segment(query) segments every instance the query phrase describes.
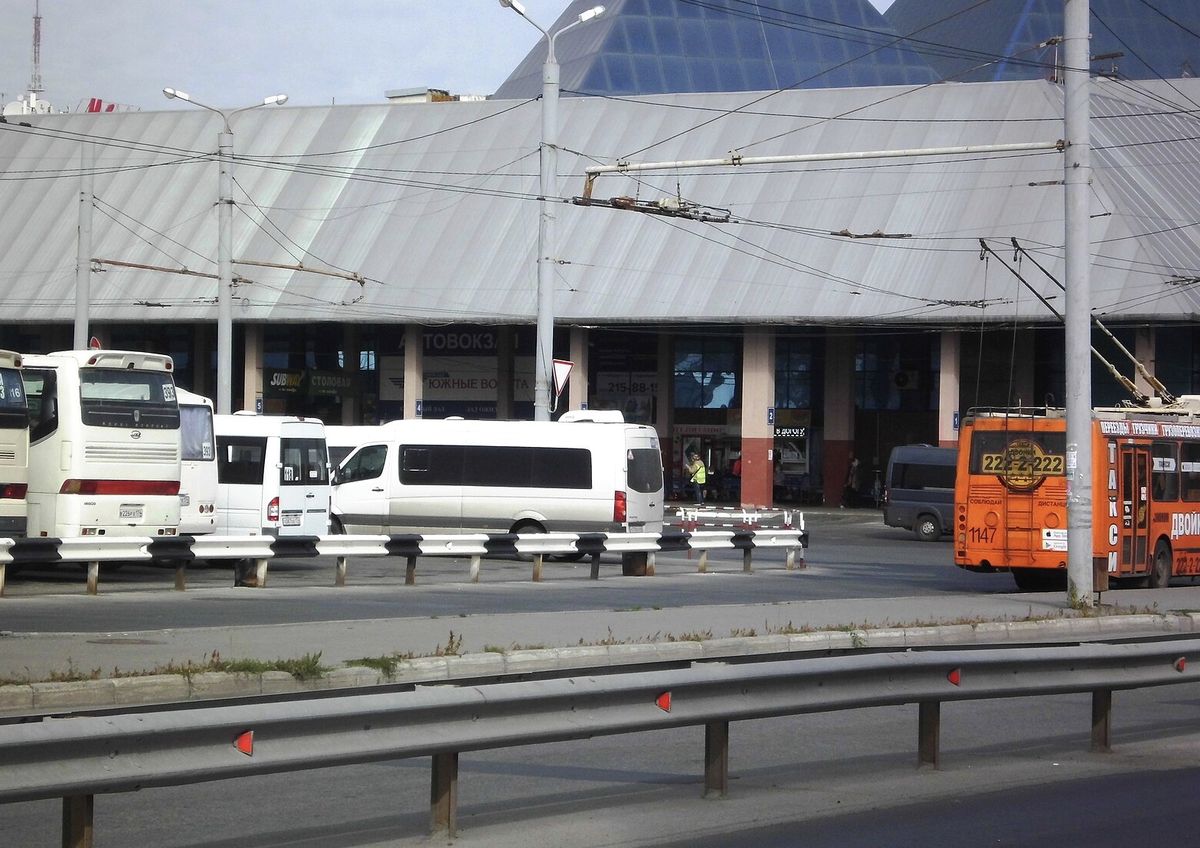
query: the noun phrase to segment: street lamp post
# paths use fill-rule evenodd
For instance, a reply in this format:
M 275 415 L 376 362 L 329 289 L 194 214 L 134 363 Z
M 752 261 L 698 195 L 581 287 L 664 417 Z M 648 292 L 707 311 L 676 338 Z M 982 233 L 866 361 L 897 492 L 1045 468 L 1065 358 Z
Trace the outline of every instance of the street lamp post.
M 232 187 L 233 137 L 230 120 L 234 114 L 262 106 L 281 104 L 287 101 L 287 94 L 273 95 L 256 104 L 231 110 L 222 110 L 197 101 L 185 92 L 165 87 L 162 92 L 169 99 L 179 99 L 217 114 L 222 118 L 222 129 L 218 136 L 219 183 L 218 212 L 218 250 L 217 379 L 216 408 L 219 415 L 232 413 L 232 223 L 233 195 Z
M 554 234 L 555 214 L 552 204 L 557 191 L 557 145 L 559 82 L 559 68 L 555 55 L 555 39 L 573 27 L 593 19 L 604 12 L 605 6 L 596 6 L 580 14 L 576 20 L 552 33 L 547 31 L 527 16 L 525 8 L 516 0 L 499 0 L 501 6 L 512 9 L 547 37 L 548 48 L 542 75 L 542 120 L 540 154 L 540 210 L 537 269 L 537 311 L 535 367 L 535 420 L 550 421 L 553 357 L 554 307 L 554 277 L 555 253 Z

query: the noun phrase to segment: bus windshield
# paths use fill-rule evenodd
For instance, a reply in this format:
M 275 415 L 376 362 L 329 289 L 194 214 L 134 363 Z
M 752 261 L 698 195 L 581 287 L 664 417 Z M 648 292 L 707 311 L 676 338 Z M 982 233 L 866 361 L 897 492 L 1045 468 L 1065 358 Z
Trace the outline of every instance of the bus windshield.
M 170 374 L 165 372 L 124 369 L 88 368 L 80 370 L 80 394 L 82 422 L 86 425 L 104 427 L 154 429 L 179 429 L 180 419 L 174 384 Z
M 13 368 L 0 368 L 0 428 L 9 429 L 24 429 L 29 422 L 27 401 L 20 371 Z

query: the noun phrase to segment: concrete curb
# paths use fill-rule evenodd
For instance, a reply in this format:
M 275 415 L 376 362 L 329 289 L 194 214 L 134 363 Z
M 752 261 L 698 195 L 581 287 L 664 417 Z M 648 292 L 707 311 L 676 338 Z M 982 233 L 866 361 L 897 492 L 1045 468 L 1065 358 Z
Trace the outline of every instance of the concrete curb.
M 205 672 L 187 676 L 173 674 L 62 682 L 36 682 L 0 686 L 0 716 L 250 696 L 350 689 L 392 683 L 417 683 L 580 668 L 656 662 L 673 662 L 796 651 L 817 653 L 848 648 L 897 648 L 937 645 L 1064 641 L 1119 635 L 1192 633 L 1200 630 L 1200 612 L 1175 613 L 1066 618 L 1043 621 L 1023 621 L 860 629 L 852 628 L 811 632 L 654 643 L 606 644 L 400 659 L 392 675 L 367 667 L 340 667 L 317 679 L 302 681 L 283 671 L 248 674 Z

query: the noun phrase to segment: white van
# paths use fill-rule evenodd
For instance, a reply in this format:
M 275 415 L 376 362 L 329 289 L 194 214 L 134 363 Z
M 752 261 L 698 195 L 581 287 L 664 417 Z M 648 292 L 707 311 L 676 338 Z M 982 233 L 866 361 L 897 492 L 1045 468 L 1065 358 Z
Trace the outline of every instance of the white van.
M 323 425 L 320 420 L 285 416 L 269 416 L 240 412 L 230 415 L 214 415 L 214 423 L 217 451 L 218 490 L 216 534 L 227 535 L 316 536 L 328 534 L 330 497 L 328 458 Z
M 334 480 L 332 531 L 353 534 L 479 532 L 662 532 L 664 499 L 662 460 L 657 432 L 652 428 L 575 413 L 557 422 L 473 420 L 401 420 L 379 426 L 378 439 L 357 448 L 340 466 Z

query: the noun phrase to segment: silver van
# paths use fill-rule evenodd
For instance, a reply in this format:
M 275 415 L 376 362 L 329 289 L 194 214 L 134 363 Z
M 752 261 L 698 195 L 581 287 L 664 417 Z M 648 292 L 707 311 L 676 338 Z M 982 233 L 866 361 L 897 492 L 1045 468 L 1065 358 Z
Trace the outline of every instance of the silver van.
M 934 541 L 952 532 L 957 449 L 936 447 L 923 444 L 900 446 L 893 449 L 888 462 L 884 494 L 884 522 L 888 526 L 912 530 L 921 541 Z

